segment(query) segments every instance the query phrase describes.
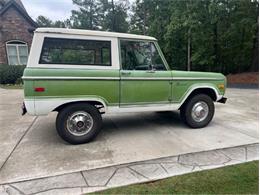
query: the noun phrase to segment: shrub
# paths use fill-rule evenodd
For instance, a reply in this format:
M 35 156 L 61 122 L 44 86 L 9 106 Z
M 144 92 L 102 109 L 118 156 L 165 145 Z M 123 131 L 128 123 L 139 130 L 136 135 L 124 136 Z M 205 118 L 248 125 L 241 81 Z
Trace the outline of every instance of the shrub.
M 22 79 L 21 78 L 23 74 L 23 72 L 26 66 L 24 65 L 7 65 L 3 64 L 1 65 L 0 66 L 0 83 L 3 84 L 20 84 L 22 83 Z

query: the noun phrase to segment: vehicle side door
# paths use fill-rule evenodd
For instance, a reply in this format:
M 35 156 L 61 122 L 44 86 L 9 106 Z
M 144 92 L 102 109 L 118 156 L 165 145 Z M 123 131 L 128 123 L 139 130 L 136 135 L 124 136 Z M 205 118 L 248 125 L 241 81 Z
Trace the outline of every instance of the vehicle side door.
M 155 43 L 150 41 L 128 40 L 120 40 L 121 63 L 120 78 L 120 107 L 135 106 L 144 106 L 156 104 L 156 105 L 165 104 L 169 104 L 171 101 L 171 80 L 172 78 L 171 71 L 167 69 Z

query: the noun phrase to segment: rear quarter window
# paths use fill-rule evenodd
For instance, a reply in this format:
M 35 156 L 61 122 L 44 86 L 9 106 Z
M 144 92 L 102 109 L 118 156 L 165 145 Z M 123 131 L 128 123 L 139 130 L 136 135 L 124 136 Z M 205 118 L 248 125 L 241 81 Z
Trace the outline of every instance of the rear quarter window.
M 111 66 L 111 41 L 102 41 L 94 40 L 76 39 L 54 38 L 49 38 L 45 37 L 44 40 L 42 49 L 40 57 L 39 64 L 57 64 L 80 65 L 92 65 L 107 66 Z

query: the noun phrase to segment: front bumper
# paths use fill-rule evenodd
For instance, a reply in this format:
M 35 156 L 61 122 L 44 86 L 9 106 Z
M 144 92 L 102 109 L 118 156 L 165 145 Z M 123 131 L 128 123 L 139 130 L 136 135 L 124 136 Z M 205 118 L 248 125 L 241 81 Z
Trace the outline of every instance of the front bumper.
M 217 101 L 217 102 L 225 104 L 227 100 L 227 98 L 226 97 L 222 97 L 221 99 Z

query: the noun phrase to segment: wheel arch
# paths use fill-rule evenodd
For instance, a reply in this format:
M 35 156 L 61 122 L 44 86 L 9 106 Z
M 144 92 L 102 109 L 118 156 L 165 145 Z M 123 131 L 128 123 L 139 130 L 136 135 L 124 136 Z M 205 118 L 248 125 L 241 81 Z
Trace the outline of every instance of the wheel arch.
M 54 111 L 58 111 L 67 106 L 71 104 L 80 103 L 89 103 L 93 105 L 97 105 L 100 107 L 101 105 L 104 109 L 104 112 L 108 111 L 107 110 L 107 105 L 105 101 L 103 99 L 94 97 L 90 97 L 88 98 L 63 98 L 48 98 L 36 99 L 33 101 L 34 105 L 34 114 L 38 116 L 44 115 L 48 115 L 50 112 Z
M 70 105 L 81 103 L 85 103 L 95 106 L 97 109 L 104 108 L 106 112 L 106 104 L 103 102 L 99 100 L 76 100 L 74 101 L 66 102 L 58 106 L 51 111 L 56 111 L 58 112 L 64 108 Z
M 197 86 L 199 87 L 194 87 L 190 89 L 188 93 L 186 94 L 181 103 L 179 107 L 179 109 L 191 98 L 198 94 L 205 94 L 209 96 L 214 102 L 219 101 L 217 100 L 221 99 L 222 95 L 219 95 L 219 93 L 217 89 L 215 87 L 211 86 Z

